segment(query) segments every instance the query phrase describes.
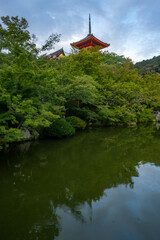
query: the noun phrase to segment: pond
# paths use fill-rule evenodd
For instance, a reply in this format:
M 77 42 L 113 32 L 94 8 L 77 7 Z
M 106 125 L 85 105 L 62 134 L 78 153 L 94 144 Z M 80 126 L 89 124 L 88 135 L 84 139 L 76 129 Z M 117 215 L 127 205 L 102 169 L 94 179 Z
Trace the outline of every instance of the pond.
M 73 137 L 59 140 L 52 140 L 50 139 L 13 145 L 6 151 L 0 152 L 0 239 L 5 240 L 107 240 L 142 240 L 160 240 L 160 230 L 160 131 L 153 126 L 142 126 L 137 128 L 108 128 L 92 130 L 80 133 Z

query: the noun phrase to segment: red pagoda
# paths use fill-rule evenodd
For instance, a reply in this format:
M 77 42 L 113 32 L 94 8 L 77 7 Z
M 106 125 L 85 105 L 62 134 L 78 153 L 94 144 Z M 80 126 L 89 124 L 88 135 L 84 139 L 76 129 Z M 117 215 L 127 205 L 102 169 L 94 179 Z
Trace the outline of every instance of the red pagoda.
M 94 47 L 95 46 L 99 46 L 101 50 L 102 49 L 110 46 L 110 44 L 106 43 L 103 42 L 95 37 L 91 32 L 91 24 L 90 13 L 89 15 L 89 34 L 84 38 L 79 41 L 75 42 L 70 44 L 71 46 L 79 49 L 86 48 Z

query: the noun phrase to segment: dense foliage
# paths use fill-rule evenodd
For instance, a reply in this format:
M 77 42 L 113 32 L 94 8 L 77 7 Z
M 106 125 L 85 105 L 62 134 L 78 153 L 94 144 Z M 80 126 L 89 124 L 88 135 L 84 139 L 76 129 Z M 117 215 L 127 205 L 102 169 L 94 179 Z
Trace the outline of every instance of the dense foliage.
M 160 56 L 156 56 L 158 57 L 153 57 L 152 59 L 144 60 L 140 62 L 138 62 L 133 66 L 136 68 L 137 68 L 139 73 L 142 74 L 147 73 L 145 72 L 150 72 L 154 73 L 152 72 L 156 73 L 154 72 L 160 73 Z
M 80 118 L 75 116 L 69 116 L 68 118 L 67 116 L 67 121 L 71 123 L 72 126 L 76 129 L 85 129 L 86 127 L 86 122 Z
M 79 54 L 73 53 L 66 57 L 59 60 L 52 60 L 47 61 L 45 55 L 40 54 L 42 50 L 50 49 L 55 42 L 59 41 L 59 34 L 51 35 L 41 49 L 36 47 L 35 38 L 31 36 L 27 29 L 28 25 L 26 19 L 3 17 L 2 19 L 3 25 L 0 25 L 0 141 L 2 145 L 13 141 L 18 141 L 22 139 L 22 128 L 26 128 L 31 132 L 36 131 L 40 133 L 42 128 L 50 129 L 49 126 L 55 129 L 59 122 L 66 118 L 76 128 L 78 128 L 78 118 L 82 119 L 80 124 L 83 129 L 86 124 L 90 126 L 119 124 L 123 123 L 128 124 L 132 122 L 147 122 L 153 120 L 153 110 L 160 110 L 160 99 L 159 95 L 160 89 L 160 74 L 145 74 L 143 77 L 137 73 L 137 69 L 133 69 L 133 65 L 130 59 L 126 59 L 122 56 L 118 56 L 114 53 L 100 53 L 97 48 L 93 48 L 86 50 L 81 50 Z
M 68 122 L 64 119 L 58 119 L 54 121 L 53 121 L 50 126 L 45 129 L 44 134 L 45 136 L 50 137 L 56 137 L 60 138 L 66 136 L 71 136 L 75 134 L 75 128 Z

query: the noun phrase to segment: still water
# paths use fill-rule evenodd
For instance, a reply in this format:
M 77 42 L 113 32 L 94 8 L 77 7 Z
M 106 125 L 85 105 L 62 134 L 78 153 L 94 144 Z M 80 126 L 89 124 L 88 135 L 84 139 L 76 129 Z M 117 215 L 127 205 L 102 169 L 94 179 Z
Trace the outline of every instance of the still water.
M 98 129 L 80 133 L 74 137 L 61 140 L 42 140 L 38 142 L 29 142 L 11 146 L 9 150 L 0 153 L 0 239 L 5 240 L 104 240 L 160 240 L 160 131 L 153 126 L 150 127 L 128 128 L 123 129 L 115 128 Z

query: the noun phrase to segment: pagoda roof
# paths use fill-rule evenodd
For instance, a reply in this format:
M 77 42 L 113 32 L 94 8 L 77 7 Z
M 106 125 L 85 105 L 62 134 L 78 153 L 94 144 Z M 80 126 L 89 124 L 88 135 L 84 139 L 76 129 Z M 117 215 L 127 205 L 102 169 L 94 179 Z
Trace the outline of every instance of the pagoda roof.
M 92 46 L 99 46 L 102 48 L 100 49 L 107 47 L 111 46 L 109 45 L 111 44 L 105 43 L 94 36 L 93 34 L 89 33 L 87 36 L 79 41 L 71 43 L 71 46 L 79 48 L 79 49 Z
M 62 53 L 65 57 L 65 54 L 63 48 L 60 49 L 48 55 L 48 58 L 51 58 L 55 59 L 58 58 Z
M 73 47 L 79 48 L 79 49 L 91 47 L 98 46 L 100 46 L 101 49 L 111 46 L 109 45 L 111 44 L 105 43 L 94 36 L 91 32 L 91 18 L 89 13 L 89 34 L 84 38 L 79 41 L 71 43 L 70 45 Z

